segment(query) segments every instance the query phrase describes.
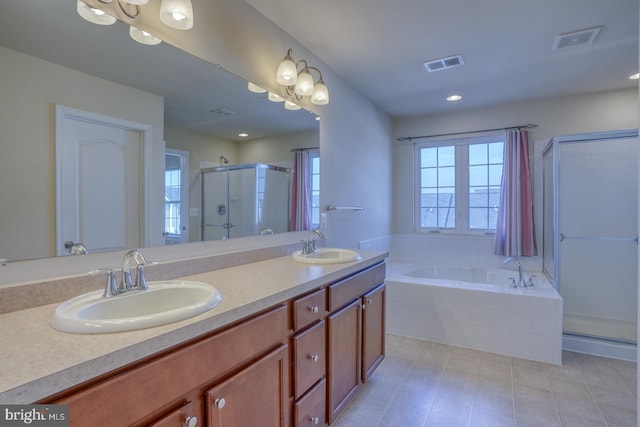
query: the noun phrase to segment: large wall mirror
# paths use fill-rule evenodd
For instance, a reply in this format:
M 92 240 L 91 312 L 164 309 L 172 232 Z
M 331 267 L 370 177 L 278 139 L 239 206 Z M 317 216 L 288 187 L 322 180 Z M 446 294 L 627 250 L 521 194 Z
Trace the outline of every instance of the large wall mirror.
M 144 125 L 150 144 L 138 171 L 145 193 L 139 195 L 141 247 L 198 241 L 204 238 L 226 238 L 234 236 L 223 221 L 222 232 L 202 233 L 201 172 L 203 168 L 234 169 L 241 165 L 263 164 L 285 169 L 293 167 L 296 148 L 313 151 L 319 145 L 318 120 L 307 110 L 287 111 L 282 104 L 268 101 L 267 95 L 249 92 L 246 82 L 224 70 L 224 64 L 210 64 L 165 43 L 153 46 L 142 45 L 129 37 L 129 25 L 119 22 L 109 26 L 99 26 L 83 20 L 76 11 L 76 0 L 8 0 L 0 16 L 0 257 L 12 261 L 61 255 L 59 230 L 60 208 L 57 146 L 60 107 L 126 122 Z M 118 182 L 105 157 L 93 155 L 103 174 L 97 179 L 103 183 Z M 165 175 L 170 179 L 172 170 L 182 170 L 180 186 L 165 186 Z M 181 200 L 181 212 L 169 203 L 176 198 Z M 80 171 L 77 186 L 89 186 Z M 220 212 L 231 208 L 214 202 L 213 207 Z M 92 206 L 96 210 L 108 215 L 108 208 Z M 166 231 L 172 217 L 175 225 Z M 183 221 L 174 221 L 179 214 Z

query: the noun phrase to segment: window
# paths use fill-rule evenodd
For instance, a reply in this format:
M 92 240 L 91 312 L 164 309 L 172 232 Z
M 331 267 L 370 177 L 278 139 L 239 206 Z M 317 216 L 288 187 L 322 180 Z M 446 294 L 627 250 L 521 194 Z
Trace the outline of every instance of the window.
M 500 193 L 504 143 L 500 137 L 452 141 L 416 145 L 417 173 L 417 230 L 445 230 L 461 232 L 495 231 Z
M 309 158 L 311 181 L 311 225 L 314 229 L 319 227 L 320 223 L 320 155 L 319 150 L 309 150 Z

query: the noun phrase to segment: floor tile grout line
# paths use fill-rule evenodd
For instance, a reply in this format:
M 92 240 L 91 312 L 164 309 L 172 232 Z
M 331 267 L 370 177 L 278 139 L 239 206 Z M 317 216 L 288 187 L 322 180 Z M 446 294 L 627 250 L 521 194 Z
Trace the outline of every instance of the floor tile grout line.
M 423 427 L 428 427 L 429 417 L 433 408 L 434 403 L 440 391 L 441 386 L 444 375 L 444 373 L 449 362 L 449 360 L 453 351 L 449 348 L 445 362 L 441 368 L 440 373 L 438 377 L 438 381 L 434 395 L 430 403 L 423 425 Z M 424 348 L 423 352 L 428 349 Z

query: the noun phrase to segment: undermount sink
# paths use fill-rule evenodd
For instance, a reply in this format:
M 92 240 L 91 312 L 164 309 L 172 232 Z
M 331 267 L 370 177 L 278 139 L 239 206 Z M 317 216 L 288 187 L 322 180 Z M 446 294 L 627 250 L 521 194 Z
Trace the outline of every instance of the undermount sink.
M 360 254 L 354 250 L 338 248 L 320 248 L 315 252 L 304 255 L 302 253 L 302 251 L 297 251 L 293 253 L 293 259 L 301 263 L 314 264 L 328 264 L 352 262 L 361 259 Z
M 68 300 L 57 307 L 51 322 L 53 328 L 63 332 L 82 334 L 97 334 L 129 331 L 158 326 L 186 319 L 203 313 L 217 306 L 222 301 L 222 296 L 216 288 L 205 283 L 190 281 L 176 281 L 148 281 L 148 290 L 134 290 L 110 297 L 103 297 L 104 290 L 90 292 Z

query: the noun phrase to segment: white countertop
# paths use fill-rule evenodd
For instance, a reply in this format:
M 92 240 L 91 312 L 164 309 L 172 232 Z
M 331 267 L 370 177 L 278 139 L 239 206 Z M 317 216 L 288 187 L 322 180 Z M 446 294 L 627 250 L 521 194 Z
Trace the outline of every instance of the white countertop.
M 185 277 L 183 279 L 209 283 L 221 292 L 223 299 L 219 306 L 201 315 L 171 324 L 142 330 L 111 334 L 83 335 L 62 333 L 51 328 L 49 322 L 58 304 L 52 304 L 0 315 L 0 404 L 25 404 L 34 402 L 78 384 L 189 340 L 275 305 L 327 283 L 361 270 L 385 259 L 387 254 L 383 252 L 361 251 L 362 260 L 350 263 L 322 265 L 309 265 L 298 263 L 288 256 L 238 266 Z

